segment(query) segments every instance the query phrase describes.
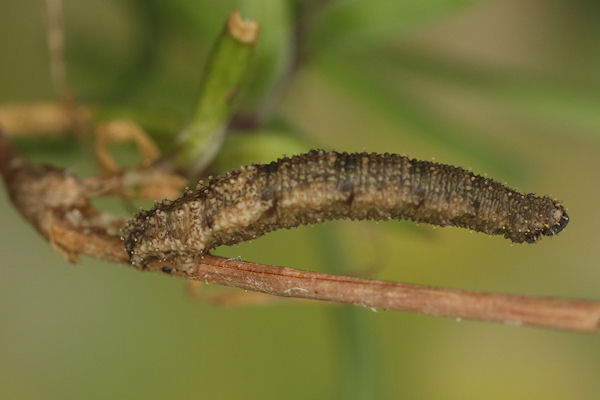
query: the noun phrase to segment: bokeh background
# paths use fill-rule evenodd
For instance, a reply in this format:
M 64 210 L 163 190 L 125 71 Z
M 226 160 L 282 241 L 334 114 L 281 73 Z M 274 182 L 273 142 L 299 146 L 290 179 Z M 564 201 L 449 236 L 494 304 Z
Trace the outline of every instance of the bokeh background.
M 512 293 L 600 299 L 600 184 L 600 5 L 588 1 L 558 0 L 248 1 L 63 0 L 69 84 L 80 102 L 97 105 L 102 119 L 125 115 L 140 122 L 158 139 L 180 130 L 192 111 L 205 59 L 228 14 L 235 8 L 262 22 L 253 75 L 239 114 L 262 122 L 251 130 L 272 134 L 260 147 L 274 156 L 291 142 L 345 151 L 389 151 L 468 167 L 526 191 L 555 196 L 568 205 L 571 223 L 560 236 L 529 246 L 453 228 L 439 229 L 402 222 L 376 223 L 338 222 L 270 234 L 248 244 L 218 249 L 216 254 L 264 263 L 448 287 Z M 208 399 L 405 398 L 440 399 L 486 398 L 597 399 L 600 392 L 600 337 L 596 334 L 578 334 L 299 301 L 251 307 L 223 308 L 190 299 L 181 280 L 90 259 L 79 266 L 70 265 L 24 222 L 1 192 L 0 202 L 0 399 L 204 398 Z M 57 99 L 50 81 L 43 0 L 6 0 L 0 6 L 0 103 Z M 98 170 L 74 138 L 31 138 L 14 140 L 30 159 L 63 166 L 84 175 Z M 126 146 L 115 149 L 124 160 L 134 151 Z M 233 161 L 217 158 L 216 170 Z

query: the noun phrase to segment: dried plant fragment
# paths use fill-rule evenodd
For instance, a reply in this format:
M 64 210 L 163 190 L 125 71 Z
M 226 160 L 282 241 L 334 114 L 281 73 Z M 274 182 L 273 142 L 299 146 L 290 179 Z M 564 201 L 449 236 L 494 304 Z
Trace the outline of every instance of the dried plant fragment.
M 73 128 L 73 120 L 76 119 L 85 125 L 90 118 L 92 111 L 90 107 L 79 105 L 70 110 L 61 104 L 53 103 L 36 102 L 34 103 L 5 103 L 0 105 L 0 125 L 4 129 L 6 136 L 30 136 L 34 137 L 42 135 L 56 137 L 64 136 L 66 132 Z
M 242 19 L 240 13 L 237 11 L 233 11 L 230 15 L 227 22 L 227 27 L 229 34 L 237 40 L 243 43 L 249 44 L 253 44 L 256 42 L 259 30 L 259 23 L 255 21 L 251 20 L 246 20 Z
M 103 171 L 110 172 L 118 172 L 121 168 L 113 159 L 108 150 L 108 145 L 112 143 L 118 143 L 131 141 L 135 142 L 143 157 L 143 164 L 147 166 L 159 157 L 160 153 L 156 145 L 143 129 L 133 122 L 125 120 L 118 120 L 100 124 L 97 127 L 97 135 L 95 149 L 96 158 Z

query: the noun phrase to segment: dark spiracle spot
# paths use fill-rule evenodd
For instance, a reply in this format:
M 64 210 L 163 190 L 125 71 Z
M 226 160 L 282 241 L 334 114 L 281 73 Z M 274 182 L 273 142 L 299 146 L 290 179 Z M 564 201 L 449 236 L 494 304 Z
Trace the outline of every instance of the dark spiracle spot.
M 162 272 L 169 274 L 171 274 L 172 270 L 172 269 L 167 267 L 163 267 L 161 268 Z
M 267 186 L 262 189 L 260 198 L 262 202 L 263 201 L 271 201 L 275 196 L 275 192 L 272 186 Z
M 210 215 L 205 215 L 203 220 L 202 223 L 203 227 L 207 228 L 208 229 L 212 229 L 214 224 L 214 220 L 212 216 Z
M 353 181 L 351 175 L 346 175 L 346 176 L 340 179 L 339 180 L 337 184 L 337 188 L 340 192 L 345 193 L 351 193 L 353 190 L 354 186 Z
M 271 205 L 264 211 L 263 216 L 267 218 L 271 217 L 276 213 L 278 205 L 279 199 L 277 196 L 273 195 L 270 199 L 271 201 Z

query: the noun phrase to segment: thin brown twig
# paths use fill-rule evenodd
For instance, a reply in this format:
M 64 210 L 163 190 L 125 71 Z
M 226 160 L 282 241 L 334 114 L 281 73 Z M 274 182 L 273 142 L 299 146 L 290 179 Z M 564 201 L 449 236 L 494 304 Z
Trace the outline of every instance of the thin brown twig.
M 129 120 L 115 120 L 104 123 L 99 123 L 96 128 L 96 142 L 94 148 L 97 162 L 103 171 L 108 172 L 118 172 L 121 168 L 109 153 L 108 146 L 113 143 L 134 142 L 143 157 L 142 165 L 147 166 L 158 159 L 160 155 L 159 149 L 154 142 L 144 130 L 137 124 Z
M 206 255 L 195 260 L 196 268 L 190 273 L 185 273 L 170 260 L 151 261 L 144 268 L 149 271 L 159 271 L 190 280 L 233 287 L 280 296 L 337 302 L 375 308 L 399 310 L 439 316 L 491 321 L 517 325 L 524 325 L 585 332 L 595 332 L 600 326 L 600 302 L 582 300 L 496 294 L 433 287 L 313 272 L 291 268 L 263 265 L 249 262 Z M 0 169 L 13 203 L 21 212 L 54 246 L 71 260 L 82 254 L 109 261 L 130 264 L 122 241 L 114 231 L 115 219 L 105 218 L 87 203 L 85 186 L 72 176 L 60 171 L 28 164 L 18 154 L 7 139 L 0 135 Z
M 438 316 L 491 321 L 517 325 L 526 325 L 587 332 L 597 331 L 600 321 L 600 302 L 577 300 L 496 294 L 433 287 L 411 284 L 366 279 L 308 271 L 291 268 L 263 265 L 240 260 L 208 255 L 197 259 L 195 270 L 190 276 L 174 268 L 170 261 L 152 261 L 147 266 L 147 270 L 167 272 L 174 275 L 207 283 L 229 286 L 281 296 L 338 302 L 374 308 L 408 311 Z M 114 261 L 128 263 L 128 258 L 119 239 L 83 233 L 64 224 L 56 224 L 52 233 L 53 239 L 63 247 L 72 251 Z
M 66 66 L 64 54 L 64 32 L 63 21 L 62 0 L 46 0 L 47 41 L 50 60 L 50 70 L 51 80 L 55 91 L 59 96 L 62 101 L 66 101 L 70 97 L 70 93 L 67 82 L 66 73 Z
M 69 118 L 69 127 L 83 144 L 88 145 L 88 128 L 85 120 L 81 118 L 81 114 L 78 112 L 79 106 L 75 97 L 68 84 L 67 73 L 67 66 L 65 56 L 65 42 L 62 0 L 46 0 L 46 12 L 47 42 L 50 61 L 50 69 L 51 81 L 58 96 Z
M 92 108 L 89 106 L 79 105 L 72 109 L 68 109 L 62 104 L 54 102 L 42 102 L 20 103 L 11 102 L 0 104 L 0 124 L 6 136 L 13 137 L 37 137 L 41 136 L 56 137 L 63 137 L 72 129 L 73 123 L 73 118 L 77 118 L 83 124 L 88 124 L 92 114 Z
M 123 169 L 116 172 L 84 178 L 80 181 L 89 191 L 90 197 L 105 196 L 115 196 L 129 199 L 131 198 L 148 200 L 163 199 L 169 199 L 173 200 L 179 196 L 187 181 L 184 177 L 167 169 L 168 165 L 163 169 L 161 164 L 155 164 L 147 167 L 135 167 Z
M 265 293 L 259 292 L 242 290 L 237 288 L 219 286 L 212 288 L 202 282 L 195 280 L 186 280 L 186 291 L 190 299 L 205 303 L 212 304 L 224 308 L 234 308 L 265 305 L 270 306 L 283 303 L 288 304 L 294 302 L 298 303 L 308 301 L 303 299 L 297 299 L 273 296 Z

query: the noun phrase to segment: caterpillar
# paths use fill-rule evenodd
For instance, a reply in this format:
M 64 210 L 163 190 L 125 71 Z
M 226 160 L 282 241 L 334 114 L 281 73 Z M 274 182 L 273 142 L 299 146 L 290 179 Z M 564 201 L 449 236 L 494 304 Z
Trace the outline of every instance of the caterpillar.
M 221 245 L 229 245 L 253 239 L 273 230 L 323 222 L 331 219 L 374 220 L 404 219 L 441 226 L 456 226 L 492 235 L 503 235 L 514 242 L 534 243 L 543 235 L 556 235 L 568 224 L 569 218 L 563 206 L 552 198 L 520 193 L 486 177 L 474 174 L 462 168 L 428 161 L 421 161 L 397 154 L 357 153 L 340 153 L 333 151 L 313 150 L 307 153 L 282 158 L 268 164 L 245 166 L 209 181 L 205 186 L 201 181 L 195 191 L 188 191 L 176 200 L 158 202 L 151 210 L 139 212 L 123 230 L 123 239 L 132 264 L 142 268 L 149 260 L 173 257 L 189 258 Z

